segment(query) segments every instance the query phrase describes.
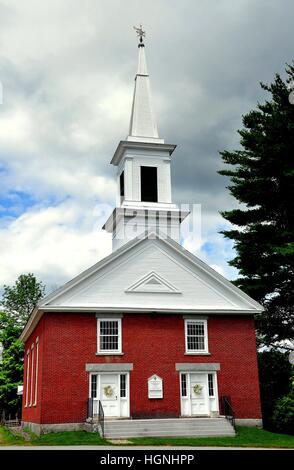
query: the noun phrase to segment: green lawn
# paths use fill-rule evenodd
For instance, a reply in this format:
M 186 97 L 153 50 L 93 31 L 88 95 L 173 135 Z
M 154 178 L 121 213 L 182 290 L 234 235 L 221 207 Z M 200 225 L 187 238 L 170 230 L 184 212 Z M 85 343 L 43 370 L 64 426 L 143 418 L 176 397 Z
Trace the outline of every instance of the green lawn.
M 260 429 L 243 427 L 237 427 L 237 435 L 234 437 L 222 437 L 200 438 L 132 438 L 132 445 L 170 445 L 193 446 L 221 446 L 250 447 L 294 448 L 294 436 L 274 433 Z
M 255 428 L 237 427 L 237 436 L 233 438 L 229 437 L 195 438 L 133 438 L 127 440 L 133 445 L 159 445 L 170 446 L 174 445 L 191 446 L 225 446 L 250 447 L 294 448 L 294 436 L 273 433 Z M 107 440 L 101 438 L 95 433 L 88 433 L 84 431 L 73 432 L 53 433 L 48 434 L 38 437 L 31 434 L 31 441 L 26 441 L 22 438 L 13 436 L 7 429 L 0 427 L 0 445 L 24 445 L 28 446 L 33 445 L 97 445 L 110 444 Z
M 97 433 L 89 433 L 84 431 L 70 432 L 50 433 L 42 435 L 38 437 L 32 433 L 29 433 L 30 437 L 31 437 L 30 441 L 25 441 L 23 438 L 14 436 L 10 431 L 3 427 L 0 427 L 0 445 L 23 445 L 27 446 L 36 445 L 94 445 L 100 445 L 107 444 L 106 440 L 101 438 Z
M 19 438 L 11 434 L 10 431 L 5 428 L 1 426 L 0 427 L 0 446 L 3 445 L 23 445 L 24 441 L 23 439 L 19 437 Z

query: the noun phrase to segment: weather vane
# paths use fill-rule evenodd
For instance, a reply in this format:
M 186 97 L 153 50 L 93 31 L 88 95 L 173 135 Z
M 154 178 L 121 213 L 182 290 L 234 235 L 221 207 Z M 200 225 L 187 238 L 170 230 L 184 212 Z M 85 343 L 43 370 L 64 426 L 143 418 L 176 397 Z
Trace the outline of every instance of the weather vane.
M 139 25 L 141 26 L 137 27 L 133 26 L 134 30 L 136 31 L 137 35 L 139 38 L 140 44 L 139 42 L 139 47 L 140 47 L 144 46 L 143 41 L 143 37 L 147 36 L 146 35 L 146 33 L 143 29 L 142 24 Z

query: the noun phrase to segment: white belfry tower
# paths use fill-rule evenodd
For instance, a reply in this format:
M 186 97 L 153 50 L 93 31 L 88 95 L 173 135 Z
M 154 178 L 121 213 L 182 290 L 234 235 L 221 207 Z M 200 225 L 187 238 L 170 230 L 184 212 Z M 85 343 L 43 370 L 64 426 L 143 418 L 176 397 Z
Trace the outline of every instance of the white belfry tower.
M 135 28 L 139 38 L 138 50 L 139 54 L 129 130 L 129 134 L 124 141 L 120 141 L 112 159 L 110 163 L 117 167 L 117 204 L 112 214 L 102 228 L 113 234 L 113 251 L 133 238 L 143 236 L 148 232 L 159 232 L 170 237 L 179 242 L 180 238 L 180 224 L 189 213 L 188 211 L 180 211 L 176 204 L 172 204 L 171 187 L 171 176 L 170 172 L 171 156 L 177 145 L 165 144 L 163 139 L 159 138 L 157 125 L 151 102 L 150 82 L 146 63 L 144 39 L 145 33 L 141 28 Z

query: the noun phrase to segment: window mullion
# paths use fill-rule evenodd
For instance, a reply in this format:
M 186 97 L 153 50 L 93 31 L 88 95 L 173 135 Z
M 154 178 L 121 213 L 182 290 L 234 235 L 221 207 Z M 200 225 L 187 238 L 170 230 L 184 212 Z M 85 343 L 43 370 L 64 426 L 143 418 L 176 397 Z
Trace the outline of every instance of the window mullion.
M 116 353 L 121 352 L 121 319 L 114 319 L 108 320 L 99 318 L 98 337 L 98 352 L 103 353 L 103 352 L 108 353 L 112 353 L 110 352 Z
M 185 337 L 186 353 L 195 353 L 200 352 L 198 353 L 208 352 L 207 324 L 207 320 L 185 320 Z

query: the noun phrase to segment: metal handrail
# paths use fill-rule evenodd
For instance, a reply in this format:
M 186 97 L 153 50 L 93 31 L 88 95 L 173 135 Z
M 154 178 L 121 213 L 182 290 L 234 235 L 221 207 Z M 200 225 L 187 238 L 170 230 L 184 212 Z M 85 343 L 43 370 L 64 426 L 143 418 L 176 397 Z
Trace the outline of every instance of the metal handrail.
M 104 439 L 104 412 L 102 404 L 100 400 L 99 399 L 98 412 L 98 422 L 100 426 L 101 430 L 101 435 Z
M 94 418 L 98 417 L 98 424 L 101 430 L 101 436 L 104 437 L 104 428 L 105 430 L 104 423 L 105 419 L 104 414 L 104 412 L 102 404 L 100 400 L 98 402 L 98 416 L 95 411 L 95 414 L 94 411 L 94 402 L 93 398 L 89 397 L 87 403 L 87 418 Z
M 235 420 L 235 415 L 231 402 L 231 398 L 228 396 L 221 396 L 220 399 L 220 408 L 221 414 L 225 416 L 226 419 L 230 422 L 234 429 L 236 429 Z
M 89 397 L 91 398 L 88 398 L 87 405 L 87 418 L 93 418 L 93 398 Z

